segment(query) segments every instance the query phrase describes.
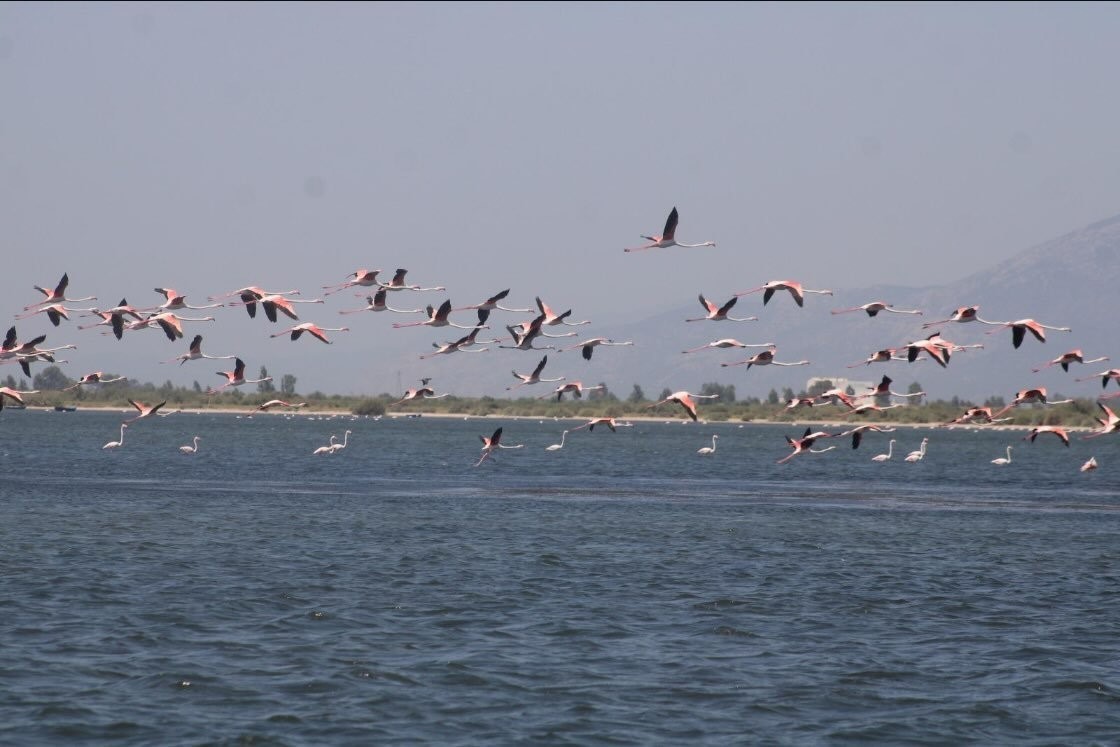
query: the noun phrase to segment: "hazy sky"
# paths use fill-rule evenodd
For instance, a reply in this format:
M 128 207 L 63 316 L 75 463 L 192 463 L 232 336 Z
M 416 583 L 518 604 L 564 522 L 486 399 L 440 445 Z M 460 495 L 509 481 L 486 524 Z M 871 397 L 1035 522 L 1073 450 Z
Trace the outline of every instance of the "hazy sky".
M 943 284 L 1058 235 L 1120 212 L 1119 5 L 1063 3 L 624 4 L 14 3 L 0 5 L 0 233 L 5 261 L 0 287 L 12 317 L 68 271 L 73 294 L 155 305 L 154 286 L 173 286 L 196 301 L 246 285 L 302 290 L 306 298 L 360 267 L 410 270 L 409 281 L 447 286 L 448 294 L 392 295 L 396 306 L 475 303 L 508 286 L 512 304 L 531 307 L 534 296 L 604 324 L 692 302 L 700 291 L 720 299 L 775 278 L 800 279 L 809 287 Z M 445 336 L 434 330 L 391 330 L 388 314 L 337 315 L 363 302 L 346 292 L 300 317 L 329 326 L 351 325 L 331 349 L 313 340 L 269 339 L 280 326 L 249 322 L 242 310 L 216 309 L 217 323 L 187 326 L 206 335 L 209 353 L 237 352 L 255 369 L 297 373 L 302 391 L 395 391 L 396 382 L 355 376 L 325 363 L 337 349 L 354 356 L 400 355 L 406 334 L 409 362 Z M 18 323 L 22 338 L 47 331 L 49 344 L 75 343 L 68 374 L 111 369 L 142 380 L 217 383 L 212 362 L 193 362 L 174 372 L 155 363 L 186 350 L 147 330 L 118 342 L 71 324 L 53 329 L 42 316 Z M 680 241 L 717 241 L 716 249 L 621 252 L 660 228 L 672 206 L 680 208 Z

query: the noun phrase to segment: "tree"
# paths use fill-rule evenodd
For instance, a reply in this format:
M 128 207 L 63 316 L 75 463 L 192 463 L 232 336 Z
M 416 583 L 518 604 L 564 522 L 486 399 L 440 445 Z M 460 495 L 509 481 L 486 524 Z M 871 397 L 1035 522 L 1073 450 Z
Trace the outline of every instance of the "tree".
M 258 378 L 267 379 L 258 383 L 257 388 L 257 392 L 265 394 L 272 393 L 276 391 L 275 387 L 269 377 L 266 367 L 263 364 L 260 368 L 260 372 Z
M 297 380 L 295 376 L 291 374 L 285 374 L 281 379 L 281 392 L 286 395 L 291 395 L 296 393 L 296 382 Z
M 646 400 L 643 390 L 638 384 L 634 384 L 632 392 L 626 400 L 631 403 L 640 403 Z
M 816 397 L 834 388 L 833 382 L 828 379 L 822 379 L 815 382 L 809 389 L 807 393 L 809 397 Z
M 33 388 L 39 390 L 62 389 L 76 383 L 64 374 L 58 366 L 54 365 L 50 365 L 38 373 L 33 378 Z M 21 389 L 26 388 L 21 379 Z
M 734 385 L 723 385 L 716 382 L 709 382 L 702 385 L 699 395 L 717 395 L 720 400 L 724 402 L 735 402 L 735 390 Z
M 778 392 L 772 388 L 769 393 L 767 397 L 767 403 L 771 405 L 777 405 L 780 401 Z
M 787 402 L 795 398 L 795 394 L 791 387 L 783 387 L 782 396 L 781 394 L 782 400 Z
M 660 400 L 665 400 L 669 398 L 673 393 L 667 386 L 662 391 L 658 398 Z
M 915 394 L 924 391 L 921 386 L 917 381 L 913 381 L 909 386 L 907 390 L 908 393 Z
M 598 386 L 602 388 L 595 389 L 588 392 L 588 401 L 617 401 L 617 396 L 610 392 L 605 382 L 599 382 Z
M 192 385 L 193 391 L 197 393 L 201 393 L 202 389 L 200 383 L 196 380 L 194 380 Z
M 6 386 L 13 389 L 17 388 L 17 383 L 14 377 L 10 373 L 4 381 L 4 386 Z

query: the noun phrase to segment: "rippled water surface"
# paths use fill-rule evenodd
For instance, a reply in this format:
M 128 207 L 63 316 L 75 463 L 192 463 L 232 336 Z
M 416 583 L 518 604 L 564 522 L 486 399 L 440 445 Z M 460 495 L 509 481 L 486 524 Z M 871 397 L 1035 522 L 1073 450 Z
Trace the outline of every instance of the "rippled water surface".
M 25 745 L 73 740 L 88 744 L 703 744 L 922 743 L 1105 744 L 1120 734 L 1120 440 L 1021 441 L 1022 432 L 906 428 L 777 465 L 800 428 L 763 425 L 655 423 L 571 433 L 561 451 L 545 452 L 573 422 L 415 418 L 393 420 L 180 414 L 136 422 L 115 451 L 100 446 L 118 438 L 119 413 L 0 412 L 0 641 L 0 743 Z M 475 469 L 480 439 L 502 424 L 508 449 Z M 346 450 L 313 458 L 312 449 L 351 429 Z M 912 465 L 899 460 L 927 435 L 927 458 Z M 890 463 L 870 462 L 892 436 L 899 440 Z M 714 457 L 696 455 L 715 432 L 721 435 Z M 202 437 L 197 455 L 177 452 L 194 434 Z M 1012 466 L 989 464 L 1013 443 Z M 1091 454 L 1102 464 L 1094 473 L 1077 471 Z

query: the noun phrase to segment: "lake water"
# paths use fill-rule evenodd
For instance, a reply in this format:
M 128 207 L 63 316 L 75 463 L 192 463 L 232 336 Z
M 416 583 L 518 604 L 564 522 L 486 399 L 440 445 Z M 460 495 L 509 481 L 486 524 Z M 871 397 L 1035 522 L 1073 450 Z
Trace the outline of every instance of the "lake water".
M 803 427 L 673 422 L 570 433 L 562 451 L 545 451 L 573 421 L 417 418 L 369 419 L 179 414 L 135 422 L 120 449 L 103 451 L 128 413 L 14 411 L 0 412 L 0 676 L 0 743 L 15 745 L 71 743 L 114 745 L 535 744 L 1116 744 L 1120 729 L 1120 440 L 1022 441 L 1022 432 L 904 428 L 777 465 Z M 480 440 L 500 424 L 510 446 L 476 469 Z M 311 456 L 314 448 L 350 428 L 348 448 L 330 456 Z M 929 436 L 928 456 L 917 464 L 900 460 Z M 898 440 L 892 462 L 872 463 L 892 436 Z M 721 435 L 715 456 L 697 456 L 714 432 Z M 202 437 L 197 455 L 177 452 L 194 434 Z M 1092 454 L 1102 467 L 1088 474 L 1077 469 Z M 1012 466 L 991 465 L 1013 443 Z

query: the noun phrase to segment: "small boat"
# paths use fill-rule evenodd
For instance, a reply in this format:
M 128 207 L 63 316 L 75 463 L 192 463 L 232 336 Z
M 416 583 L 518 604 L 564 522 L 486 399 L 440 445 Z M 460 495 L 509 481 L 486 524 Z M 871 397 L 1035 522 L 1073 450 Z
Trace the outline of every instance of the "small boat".
M 73 412 L 77 410 L 77 407 L 72 405 L 56 405 L 53 409 L 57 412 Z

